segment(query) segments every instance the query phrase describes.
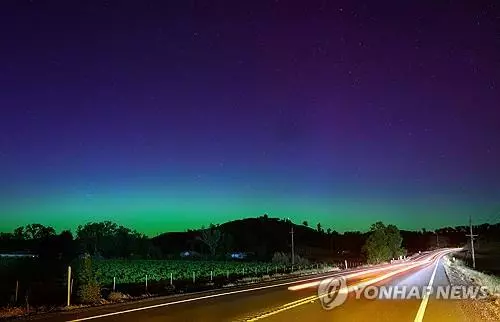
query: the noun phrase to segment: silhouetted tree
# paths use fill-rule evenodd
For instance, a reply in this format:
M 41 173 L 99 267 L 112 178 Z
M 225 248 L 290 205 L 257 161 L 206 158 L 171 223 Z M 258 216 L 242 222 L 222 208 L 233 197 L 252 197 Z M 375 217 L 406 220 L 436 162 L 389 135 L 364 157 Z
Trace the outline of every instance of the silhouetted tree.
M 19 227 L 14 230 L 13 237 L 18 240 L 22 240 L 25 239 L 24 228 L 25 227 Z
M 196 238 L 201 241 L 206 245 L 207 245 L 212 256 L 215 256 L 217 248 L 221 239 L 221 233 L 218 229 L 212 228 L 208 228 L 210 229 L 206 229 L 202 230 L 200 235 Z
M 377 222 L 371 226 L 371 227 L 369 236 L 363 248 L 364 252 L 366 253 L 368 262 L 371 263 L 380 263 L 399 256 L 403 254 L 404 251 L 401 247 L 402 239 L 399 231 L 396 226 L 392 225 L 385 226 L 382 222 Z
M 14 235 L 17 239 L 28 240 L 37 240 L 51 236 L 55 236 L 55 232 L 54 228 L 36 223 L 34 224 L 30 224 L 23 227 L 19 227 L 14 230 Z
M 367 258 L 368 263 L 377 264 L 390 259 L 391 255 L 391 251 L 388 244 L 385 231 L 386 229 L 385 225 L 381 222 L 377 222 L 371 226 L 370 234 L 364 246 L 364 251 L 366 252 Z
M 105 257 L 120 257 L 124 258 L 132 256 L 147 257 L 151 257 L 152 252 L 157 257 L 158 251 L 150 247 L 149 240 L 146 236 L 128 228 L 121 226 L 109 221 L 93 223 L 93 222 L 78 227 L 77 236 L 83 252 L 87 252 L 92 255 L 101 255 Z
M 303 221 L 303 223 L 302 224 L 307 227 L 308 227 L 308 221 Z
M 288 255 L 286 253 L 282 252 L 276 252 L 273 254 L 272 261 L 274 263 L 280 265 L 289 265 L 290 261 L 290 259 Z
M 387 241 L 391 255 L 392 258 L 397 258 L 400 256 L 404 255 L 404 249 L 401 247 L 402 243 L 402 238 L 398 228 L 394 225 L 388 225 L 385 230 Z

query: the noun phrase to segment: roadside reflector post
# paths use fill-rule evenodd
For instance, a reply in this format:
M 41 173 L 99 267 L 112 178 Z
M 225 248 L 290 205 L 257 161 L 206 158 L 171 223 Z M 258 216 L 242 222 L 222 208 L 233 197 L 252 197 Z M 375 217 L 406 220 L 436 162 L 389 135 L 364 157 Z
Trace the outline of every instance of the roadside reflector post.
M 147 294 L 148 282 L 148 277 L 146 274 L 145 279 L 145 290 Z
M 347 260 L 345 260 L 345 269 L 349 268 L 348 267 Z
M 213 272 L 211 269 L 210 274 L 210 281 L 214 280 L 213 279 Z
M 74 280 L 75 279 L 71 278 L 71 283 L 70 292 L 71 296 L 73 294 L 73 290 Z
M 19 282 L 20 281 L 16 280 L 16 284 L 15 295 L 15 303 L 17 303 L 18 299 L 18 292 L 19 286 Z
M 67 281 L 67 306 L 70 306 L 71 290 L 71 266 L 68 266 Z
M 116 289 L 116 277 L 113 277 L 113 291 L 117 290 Z
M 192 276 L 193 280 L 193 285 L 195 282 L 195 273 L 193 270 Z
M 173 285 L 173 273 L 170 273 L 170 285 Z
M 229 272 L 227 269 L 226 274 L 226 278 L 229 279 Z
M 266 273 L 268 276 L 269 272 L 269 268 L 267 265 L 266 269 Z

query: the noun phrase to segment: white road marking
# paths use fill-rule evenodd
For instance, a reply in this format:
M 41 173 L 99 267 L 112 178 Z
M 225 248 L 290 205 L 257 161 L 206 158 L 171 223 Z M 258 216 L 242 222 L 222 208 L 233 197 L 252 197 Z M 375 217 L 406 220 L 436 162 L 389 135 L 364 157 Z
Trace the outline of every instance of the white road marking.
M 332 272 L 332 274 L 327 276 L 315 277 L 298 281 L 287 282 L 283 283 L 264 286 L 247 289 L 233 291 L 197 297 L 181 300 L 169 302 L 153 305 L 120 311 L 97 315 L 73 320 L 69 320 L 68 322 L 74 322 L 91 320 L 96 319 L 129 313 L 151 309 L 162 307 L 170 306 L 183 303 L 187 303 L 205 299 L 220 297 L 229 295 L 242 293 L 272 288 L 295 284 L 300 283 L 306 281 L 310 281 L 327 278 L 333 276 L 342 276 L 344 272 Z M 365 271 L 369 272 L 369 269 L 362 269 L 358 271 Z
M 429 292 L 426 292 L 424 295 L 416 316 L 414 320 L 414 322 L 422 322 L 425 312 L 429 297 Z M 436 273 L 441 257 L 438 257 L 436 261 L 436 265 L 435 266 L 429 282 L 428 287 L 427 285 L 428 290 L 431 290 Z
M 246 289 L 214 294 L 210 295 L 202 296 L 181 300 L 158 304 L 120 311 L 87 317 L 73 320 L 69 320 L 68 322 L 74 322 L 91 320 L 106 317 L 140 311 L 156 308 L 169 306 L 177 304 L 192 302 L 205 299 L 220 297 L 228 295 L 236 294 L 266 289 L 290 285 L 306 281 L 310 281 L 327 278 L 333 276 L 342 276 L 344 272 L 332 272 L 331 275 L 310 278 L 297 281 L 288 282 Z
M 424 265 L 428 263 L 427 261 L 421 261 L 398 270 L 394 271 L 388 273 L 356 284 L 351 286 L 345 287 L 338 291 L 344 293 L 349 293 L 359 288 L 363 288 L 389 278 L 398 274 L 419 266 Z M 246 322 L 252 322 L 264 319 L 277 314 L 294 308 L 299 306 L 313 302 L 318 299 L 328 296 L 328 294 L 322 294 L 324 295 L 313 296 L 308 297 L 292 302 L 286 304 L 273 311 L 267 312 L 262 314 L 246 320 Z

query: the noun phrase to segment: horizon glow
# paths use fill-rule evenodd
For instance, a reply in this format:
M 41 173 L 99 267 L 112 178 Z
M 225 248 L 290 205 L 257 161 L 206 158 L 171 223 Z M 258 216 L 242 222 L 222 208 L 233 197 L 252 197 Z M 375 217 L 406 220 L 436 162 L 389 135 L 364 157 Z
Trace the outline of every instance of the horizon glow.
M 299 224 L 305 221 L 338 231 L 367 230 L 376 220 L 394 224 L 403 229 L 429 229 L 466 224 L 470 215 L 476 223 L 498 221 L 500 214 L 500 111 L 500 71 L 495 67 L 500 56 L 493 15 L 483 14 L 481 5 L 470 3 L 465 11 L 453 5 L 445 13 L 425 3 L 371 4 L 353 2 L 341 9 L 333 3 L 307 7 L 267 3 L 212 5 L 201 8 L 191 3 L 162 3 L 129 7 L 126 3 L 113 4 L 111 9 L 84 3 L 78 15 L 70 3 L 50 4 L 16 2 L 4 5 L 5 18 L 0 21 L 1 30 L 9 30 L 0 57 L 3 64 L 0 73 L 0 231 L 12 231 L 15 227 L 35 222 L 73 231 L 84 222 L 110 220 L 152 236 L 166 231 L 179 231 L 267 213 L 272 217 L 289 218 Z

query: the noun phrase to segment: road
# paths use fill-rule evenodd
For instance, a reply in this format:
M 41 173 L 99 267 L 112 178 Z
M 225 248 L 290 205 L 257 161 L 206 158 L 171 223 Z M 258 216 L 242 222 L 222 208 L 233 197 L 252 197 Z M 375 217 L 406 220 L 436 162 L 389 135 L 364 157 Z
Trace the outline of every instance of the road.
M 343 277 L 347 283 L 340 293 L 346 294 L 346 301 L 331 310 L 324 310 L 320 302 L 327 300 L 326 294 L 318 296 L 318 284 L 325 278 L 311 277 L 298 281 L 278 282 L 273 284 L 226 290 L 210 293 L 173 297 L 165 299 L 150 300 L 142 302 L 102 307 L 78 312 L 67 312 L 41 317 L 40 321 L 94 321 L 98 322 L 119 321 L 218 321 L 334 321 L 338 320 L 347 321 L 474 321 L 479 320 L 473 312 L 464 312 L 461 308 L 459 301 L 438 299 L 433 295 L 407 299 L 367 299 L 365 295 L 357 299 L 355 288 L 381 286 L 414 286 L 422 289 L 430 285 L 450 286 L 442 262 L 442 256 L 451 250 L 421 254 L 406 262 L 390 265 L 337 272 L 328 275 L 333 278 Z

